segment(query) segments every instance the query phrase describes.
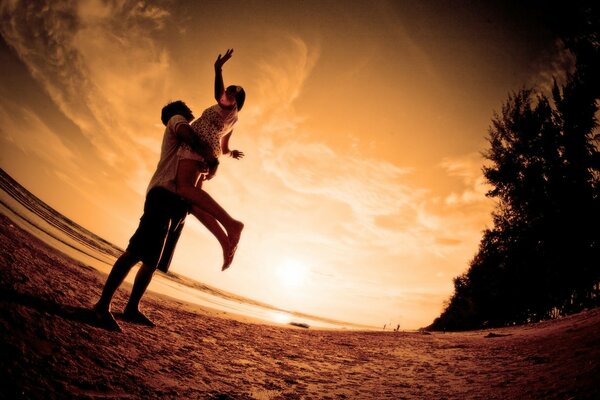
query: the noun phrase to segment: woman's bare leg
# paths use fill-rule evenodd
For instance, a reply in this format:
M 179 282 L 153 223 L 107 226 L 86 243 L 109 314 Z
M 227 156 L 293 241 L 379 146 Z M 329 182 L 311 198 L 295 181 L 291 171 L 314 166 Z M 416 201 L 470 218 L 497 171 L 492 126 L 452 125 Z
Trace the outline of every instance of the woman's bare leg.
M 199 178 L 199 174 L 197 165 L 197 161 L 191 160 L 180 160 L 178 168 L 176 181 L 177 187 L 177 192 L 180 196 L 189 201 L 194 205 L 216 218 L 226 230 L 228 234 L 232 232 L 240 229 L 240 222 L 232 218 L 208 193 L 201 189 L 201 185 L 197 185 Z
M 191 212 L 218 240 L 222 248 L 223 252 L 224 262 L 224 267 L 229 255 L 230 249 L 229 240 L 228 236 L 219 223 L 213 216 L 206 212 L 195 206 L 192 205 Z
M 197 161 L 191 160 L 180 160 L 178 168 L 176 181 L 178 194 L 193 204 L 192 212 L 215 236 L 221 244 L 224 250 L 225 261 L 223 271 L 230 265 L 242 232 L 244 225 L 243 223 L 234 219 L 206 192 L 201 187 L 200 175 Z M 225 230 L 225 233 L 218 224 L 219 222 Z M 222 236 L 226 233 L 227 240 Z

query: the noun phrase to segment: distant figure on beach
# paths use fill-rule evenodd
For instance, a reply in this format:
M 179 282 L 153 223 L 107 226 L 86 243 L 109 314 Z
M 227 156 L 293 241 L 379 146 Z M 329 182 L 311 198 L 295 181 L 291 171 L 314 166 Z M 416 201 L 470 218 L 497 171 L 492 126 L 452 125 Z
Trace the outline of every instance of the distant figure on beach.
M 215 96 L 219 104 L 211 108 L 218 113 L 217 118 L 206 110 L 199 120 L 206 124 L 220 125 L 218 117 L 234 115 L 234 121 L 228 120 L 228 130 L 223 134 L 214 128 L 207 133 L 198 127 L 194 128 L 189 124 L 194 118 L 193 113 L 182 100 L 168 103 L 161 111 L 161 120 L 166 127 L 157 168 L 148 186 L 143 212 L 138 228 L 130 240 L 127 249 L 116 261 L 108 277 L 99 300 L 93 308 L 96 320 L 111 330 L 122 331 L 110 310 L 113 296 L 133 266 L 141 261 L 142 265 L 136 275 L 131 294 L 123 313 L 124 320 L 148 326 L 156 325 L 139 310 L 139 303 L 149 284 L 156 269 L 167 271 L 186 216 L 190 211 L 215 235 L 223 247 L 224 258 L 223 271 L 231 264 L 244 224 L 232 219 L 207 193 L 201 190 L 201 181 L 213 178 L 219 163 L 218 155 L 230 153 L 236 159 L 243 157 L 243 153 L 237 150 L 229 151 L 228 144 L 232 127 L 237 119 L 237 112 L 245 100 L 245 93 L 238 87 L 223 89 L 221 66 L 232 56 L 232 50 L 228 50 L 224 57 L 218 56 L 215 66 Z M 215 139 L 222 143 L 217 151 L 215 144 Z M 217 221 L 223 223 L 226 233 L 219 227 Z
M 219 55 L 214 65 L 215 71 L 214 96 L 217 103 L 204 111 L 201 116 L 190 125 L 201 141 L 208 143 L 212 151 L 211 158 L 197 152 L 190 146 L 183 141 L 180 145 L 177 154 L 179 160 L 177 172 L 176 187 L 176 193 L 191 203 L 190 211 L 198 220 L 204 224 L 217 239 L 222 247 L 224 260 L 222 270 L 226 269 L 231 265 L 244 225 L 243 223 L 231 217 L 202 187 L 202 182 L 214 176 L 218 163 L 210 163 L 222 154 L 228 154 L 235 159 L 240 159 L 245 155 L 241 151 L 229 149 L 229 141 L 233 132 L 233 127 L 238 119 L 238 113 L 243 107 L 245 100 L 245 92 L 242 87 L 233 85 L 225 88 L 222 75 L 222 66 L 233 56 L 233 49 L 228 49 L 224 56 Z M 178 118 L 183 121 L 183 117 L 175 116 Z

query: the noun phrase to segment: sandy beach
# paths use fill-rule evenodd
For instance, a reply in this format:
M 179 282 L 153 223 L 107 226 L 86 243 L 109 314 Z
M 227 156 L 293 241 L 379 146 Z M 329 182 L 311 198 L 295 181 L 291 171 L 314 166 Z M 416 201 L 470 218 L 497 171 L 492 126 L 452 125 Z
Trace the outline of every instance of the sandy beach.
M 111 332 L 96 326 L 87 317 L 87 311 L 99 295 L 106 276 L 96 270 L 71 259 L 20 229 L 7 218 L 0 215 L 0 234 L 2 246 L 0 256 L 0 371 L 3 376 L 0 397 L 8 399 L 145 399 L 152 398 L 177 399 L 600 399 L 600 309 L 592 310 L 557 320 L 524 326 L 461 333 L 421 332 L 377 332 L 305 329 L 291 326 L 262 323 L 174 300 L 151 292 L 144 297 L 143 308 L 158 326 L 151 328 L 121 322 L 124 333 Z M 129 285 L 117 293 L 114 310 L 122 310 Z

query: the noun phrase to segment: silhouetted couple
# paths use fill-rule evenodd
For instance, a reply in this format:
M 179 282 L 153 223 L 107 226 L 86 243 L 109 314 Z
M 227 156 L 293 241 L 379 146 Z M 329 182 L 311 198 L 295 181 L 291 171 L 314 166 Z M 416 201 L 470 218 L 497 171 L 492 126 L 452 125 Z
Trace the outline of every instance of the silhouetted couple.
M 166 127 L 157 168 L 148 186 L 143 214 L 126 250 L 116 261 L 108 277 L 101 295 L 93 310 L 98 322 L 107 328 L 120 331 L 120 327 L 110 311 L 113 296 L 134 265 L 141 261 L 141 266 L 136 276 L 131 294 L 123 313 L 123 320 L 154 327 L 153 322 L 139 310 L 139 303 L 147 288 L 156 269 L 167 272 L 187 214 L 191 213 L 208 228 L 218 240 L 223 250 L 223 270 L 227 269 L 232 263 L 244 224 L 230 216 L 202 187 L 203 181 L 211 179 L 216 174 L 219 155 L 228 154 L 237 160 L 245 156 L 241 151 L 229 149 L 229 143 L 238 114 L 245 102 L 245 91 L 239 86 L 223 86 L 222 67 L 232 56 L 234 50 L 228 49 L 224 56 L 219 55 L 215 63 L 215 78 L 214 93 L 217 104 L 206 109 L 199 118 L 194 121 L 193 113 L 183 101 L 171 102 L 162 108 L 161 119 Z

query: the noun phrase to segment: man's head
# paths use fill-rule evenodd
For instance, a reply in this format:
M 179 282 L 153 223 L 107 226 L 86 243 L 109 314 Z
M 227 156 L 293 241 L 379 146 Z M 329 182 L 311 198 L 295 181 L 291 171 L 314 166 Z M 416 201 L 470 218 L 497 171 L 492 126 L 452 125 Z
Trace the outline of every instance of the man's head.
M 175 115 L 182 115 L 190 123 L 194 118 L 193 114 L 189 107 L 181 100 L 177 100 L 169 103 L 162 108 L 161 115 L 161 120 L 166 127 L 169 120 Z
M 237 109 L 239 112 L 241 110 L 244 104 L 246 95 L 244 89 L 240 86 L 232 85 L 227 87 L 225 93 L 228 97 L 232 97 L 235 98 Z

